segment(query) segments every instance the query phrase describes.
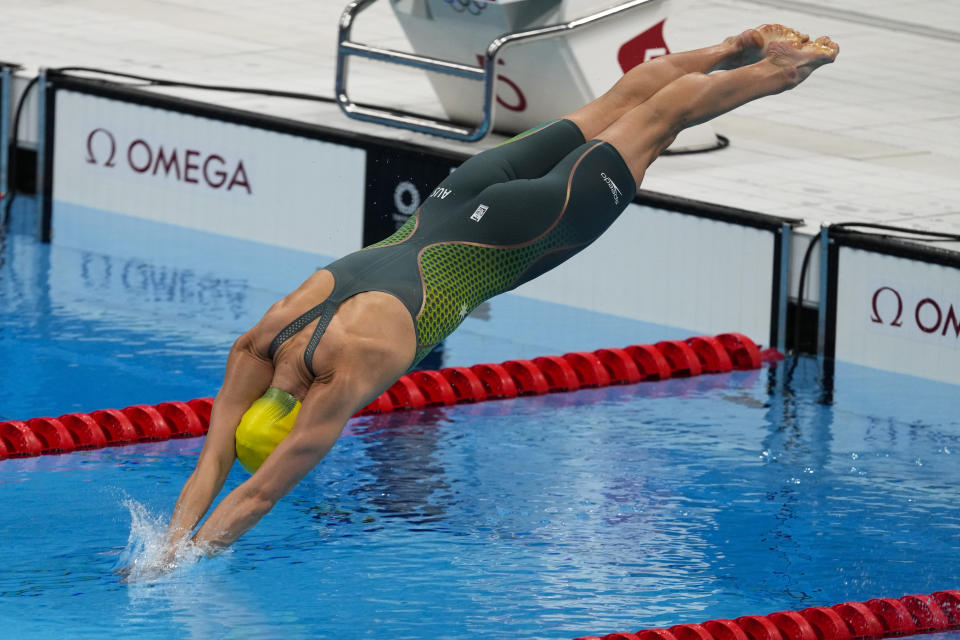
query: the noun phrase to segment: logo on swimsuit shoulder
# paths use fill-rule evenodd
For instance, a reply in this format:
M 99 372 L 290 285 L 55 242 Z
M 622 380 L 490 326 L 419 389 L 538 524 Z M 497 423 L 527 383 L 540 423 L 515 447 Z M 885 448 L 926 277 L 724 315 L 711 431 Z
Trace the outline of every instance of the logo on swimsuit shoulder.
M 444 199 L 453 192 L 452 190 L 446 188 L 438 187 L 432 192 L 430 197 L 436 197 L 440 199 Z
M 488 209 L 488 206 L 482 204 L 478 206 L 478 207 L 470 217 L 471 220 L 478 222 L 481 220 L 485 213 Z
M 622 193 L 616 185 L 611 178 L 610 178 L 603 172 L 601 172 L 600 176 L 608 186 L 612 194 L 615 204 L 619 204 L 619 200 Z

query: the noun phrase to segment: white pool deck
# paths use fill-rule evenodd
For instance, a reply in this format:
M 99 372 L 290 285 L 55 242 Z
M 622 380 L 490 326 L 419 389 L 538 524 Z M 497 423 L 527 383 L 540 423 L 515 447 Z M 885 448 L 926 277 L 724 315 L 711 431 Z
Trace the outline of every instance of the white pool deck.
M 717 152 L 661 158 L 649 171 L 642 186 L 646 189 L 770 214 L 804 219 L 803 233 L 814 233 L 822 224 L 846 221 L 878 222 L 960 234 L 960 64 L 960 4 L 955 0 L 848 0 L 809 2 L 802 0 L 693 0 L 677 5 L 667 24 L 666 40 L 673 51 L 703 46 L 762 22 L 782 22 L 816 35 L 829 34 L 842 45 L 840 59 L 792 92 L 760 100 L 716 120 L 714 130 L 732 140 L 729 148 Z M 188 81 L 261 87 L 333 96 L 337 22 L 346 0 L 12 0 L 0 0 L 0 60 L 22 64 L 26 76 L 43 67 L 82 65 Z M 480 149 L 498 141 L 496 137 L 471 145 L 348 119 L 334 105 L 245 95 L 181 90 L 177 93 L 213 103 L 443 148 Z M 356 100 L 382 103 L 412 111 L 441 115 L 431 87 L 421 72 L 361 60 L 351 68 L 351 94 Z M 354 39 L 374 45 L 409 50 L 409 45 L 386 0 L 382 0 L 358 19 Z M 960 243 L 939 243 L 942 247 L 960 250 Z M 598 7 L 609 6 L 612 0 L 597 0 Z

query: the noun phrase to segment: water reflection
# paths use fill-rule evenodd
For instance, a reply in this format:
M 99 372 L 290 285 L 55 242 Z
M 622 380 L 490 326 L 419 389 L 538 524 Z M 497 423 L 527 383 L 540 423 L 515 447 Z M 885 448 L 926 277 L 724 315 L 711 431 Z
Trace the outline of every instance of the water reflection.
M 127 631 L 137 635 L 145 633 L 173 635 L 199 640 L 220 637 L 252 638 L 273 636 L 278 625 L 283 624 L 283 638 L 305 638 L 310 636 L 295 624 L 284 624 L 283 616 L 278 620 L 277 612 L 264 609 L 262 599 L 246 585 L 238 586 L 230 571 L 232 556 L 228 555 L 205 560 L 171 576 L 150 582 L 141 582 L 125 585 L 128 604 L 118 621 Z
M 403 519 L 415 530 L 421 528 L 429 530 L 445 518 L 451 505 L 455 504 L 446 475 L 446 470 L 437 455 L 443 435 L 443 424 L 449 421 L 444 408 L 423 411 L 395 413 L 377 417 L 351 427 L 352 433 L 364 443 L 364 459 L 357 469 L 367 480 L 351 491 L 351 496 L 372 506 L 381 517 Z
M 252 288 L 244 279 L 178 268 L 134 258 L 123 259 L 36 242 L 30 235 L 8 235 L 4 263 L 0 270 L 0 360 L 8 372 L 0 386 L 0 414 L 9 418 L 23 419 L 38 416 L 210 395 L 219 383 L 226 354 L 235 336 L 249 327 L 275 298 L 272 293 Z M 118 375 L 124 378 L 123 384 L 116 384 Z
M 126 534 L 129 518 L 104 534 L 110 506 L 91 502 L 82 482 L 110 483 L 169 507 L 194 458 L 157 444 L 111 459 L 105 450 L 89 454 L 86 476 L 51 457 L 3 463 L 31 464 L 0 478 L 11 513 L 4 524 L 27 551 L 12 559 L 5 591 L 31 619 L 43 618 L 39 603 L 76 623 L 133 631 L 139 637 L 350 636 L 377 632 L 392 637 L 539 637 L 544 631 L 565 637 L 939 589 L 956 583 L 957 467 L 953 458 L 960 436 L 949 424 L 932 423 L 917 409 L 913 423 L 862 413 L 849 388 L 865 379 L 840 377 L 834 408 L 817 404 L 817 389 L 796 376 L 788 394 L 770 395 L 765 373 L 716 376 L 702 386 L 693 380 L 626 386 L 354 420 L 324 463 L 224 558 L 197 566 L 199 572 L 145 590 L 92 579 L 106 562 L 89 551 Z M 79 592 L 100 606 L 91 608 L 70 594 Z M 58 509 L 45 509 L 53 495 Z

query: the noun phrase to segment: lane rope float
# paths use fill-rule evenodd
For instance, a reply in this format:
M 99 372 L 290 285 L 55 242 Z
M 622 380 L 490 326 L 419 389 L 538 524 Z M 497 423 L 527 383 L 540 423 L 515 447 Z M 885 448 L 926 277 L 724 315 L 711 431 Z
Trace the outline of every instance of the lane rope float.
M 435 371 L 423 370 L 408 373 L 356 415 L 367 415 L 510 398 L 667 379 L 760 368 L 763 363 L 782 360 L 783 356 L 774 349 L 760 350 L 752 340 L 740 333 L 725 333 L 713 337 L 702 336 L 656 343 L 540 357 L 529 360 L 510 360 L 498 364 L 488 363 L 465 367 L 449 367 Z M 0 422 L 0 459 L 63 453 L 71 451 L 204 435 L 208 428 L 213 398 L 201 398 L 183 402 L 166 402 L 155 405 L 136 405 L 120 409 L 106 409 L 85 413 Z
M 878 598 L 863 602 L 847 602 L 828 607 L 812 607 L 797 611 L 780 611 L 763 616 L 753 615 L 743 616 L 733 620 L 725 619 L 712 620 L 696 624 L 681 624 L 666 628 L 652 628 L 635 632 L 613 633 L 603 636 L 583 636 L 575 640 L 870 640 L 960 629 L 960 590 L 946 590 L 927 595 L 909 595 L 898 598 Z

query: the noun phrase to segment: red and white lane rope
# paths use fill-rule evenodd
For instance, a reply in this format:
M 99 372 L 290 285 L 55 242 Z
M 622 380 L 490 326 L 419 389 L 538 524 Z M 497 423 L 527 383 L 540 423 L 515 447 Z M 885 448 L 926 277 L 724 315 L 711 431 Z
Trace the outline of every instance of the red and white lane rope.
M 726 619 L 712 620 L 697 624 L 681 624 L 670 627 L 641 630 L 633 633 L 614 633 L 603 636 L 586 636 L 575 640 L 868 640 L 960 629 L 960 591 L 937 591 L 930 595 L 909 595 L 898 598 L 878 598 L 863 602 L 847 602 L 828 607 L 813 607 L 797 611 L 783 611 L 764 615 L 747 615 L 732 620 Z
M 783 356 L 773 349 L 762 351 L 746 336 L 736 333 L 726 333 L 713 337 L 705 336 L 640 345 L 519 360 L 413 372 L 405 375 L 357 415 L 364 415 L 526 396 L 646 381 L 759 368 L 764 362 L 781 360 Z M 50 417 L 0 422 L 0 458 L 33 456 L 78 450 L 204 435 L 208 427 L 213 398 L 202 398 L 184 402 L 165 402 L 155 406 L 143 405 Z

